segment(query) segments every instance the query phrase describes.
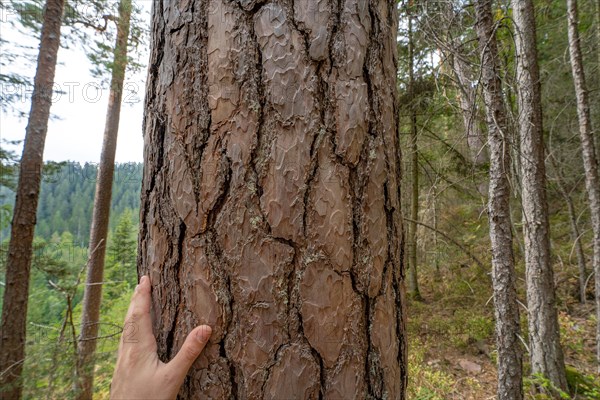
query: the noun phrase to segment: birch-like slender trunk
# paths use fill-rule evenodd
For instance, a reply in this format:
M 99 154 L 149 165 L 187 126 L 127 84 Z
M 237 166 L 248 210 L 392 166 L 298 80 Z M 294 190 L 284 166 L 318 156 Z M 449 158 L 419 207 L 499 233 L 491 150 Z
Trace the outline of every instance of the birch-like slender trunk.
M 592 265 L 595 273 L 595 289 L 597 320 L 597 330 L 596 334 L 597 344 L 597 367 L 600 374 L 600 188 L 599 169 L 590 114 L 590 101 L 586 83 L 578 29 L 578 19 L 577 0 L 567 0 L 568 12 L 568 25 L 569 49 L 572 72 L 576 95 L 580 137 L 585 175 L 586 189 L 588 196 L 591 217 L 593 237 L 592 243 L 593 251 Z
M 567 386 L 563 353 L 560 338 L 553 271 L 551 262 L 550 237 L 546 191 L 545 158 L 542 119 L 540 76 L 537 55 L 535 14 L 532 0 L 512 0 L 513 16 L 515 28 L 517 96 L 521 160 L 521 181 L 524 233 L 529 335 L 529 343 L 532 373 L 542 375 L 551 381 L 559 389 L 566 390 Z
M 496 340 L 498 355 L 498 389 L 497 394 L 499 400 L 519 400 L 523 398 L 522 375 L 522 346 L 520 342 L 520 324 L 516 287 L 516 278 L 510 210 L 510 151 L 511 143 L 509 131 L 508 115 L 502 92 L 502 84 L 499 72 L 498 52 L 493 19 L 491 0 L 483 0 L 476 3 L 476 26 L 481 57 L 481 79 L 486 110 L 486 117 L 488 129 L 488 143 L 490 151 L 490 172 L 488 209 L 492 255 L 492 273 L 494 296 L 496 327 Z
M 60 40 L 64 0 L 48 0 L 45 5 L 37 65 L 31 106 L 19 171 L 19 176 L 8 253 L 0 335 L 0 398 L 8 400 L 18 399 L 22 396 L 23 383 L 21 379 L 25 355 L 26 325 L 29 284 L 36 216 L 43 165 L 43 156 L 52 100 L 52 89 L 54 81 L 57 58 Z

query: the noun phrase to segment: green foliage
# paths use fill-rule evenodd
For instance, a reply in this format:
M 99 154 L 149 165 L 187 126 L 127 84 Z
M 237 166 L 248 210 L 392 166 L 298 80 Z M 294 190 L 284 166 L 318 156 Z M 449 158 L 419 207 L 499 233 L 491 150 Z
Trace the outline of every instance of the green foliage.
M 64 7 L 61 35 L 61 47 L 81 46 L 92 63 L 91 73 L 94 77 L 101 78 L 106 85 L 113 69 L 116 26 L 119 15 L 118 10 L 119 2 L 111 0 L 67 1 Z M 0 45 L 2 49 L 2 57 L 0 57 L 0 86 L 4 89 L 0 91 L 0 111 L 11 111 L 24 116 L 27 115 L 13 105 L 31 84 L 32 76 L 26 76 L 11 68 L 14 60 L 27 60 L 33 64 L 36 58 L 37 50 L 0 38 Z M 40 37 L 45 5 L 45 0 L 0 1 L 0 13 L 7 17 L 5 22 L 12 28 L 28 36 Z M 127 58 L 127 71 L 138 72 L 144 69 L 146 56 L 148 30 L 143 10 L 139 5 L 133 4 L 131 11 Z M 141 91 L 135 83 L 131 83 L 124 88 L 134 95 Z
M 34 242 L 29 297 L 26 358 L 24 366 L 24 398 L 44 398 L 57 399 L 72 398 L 76 355 L 76 343 L 79 327 L 85 267 L 89 252 L 85 245 L 89 231 L 89 224 L 83 224 L 91 219 L 91 208 L 95 186 L 96 168 L 90 164 L 83 166 L 76 163 L 62 164 L 49 164 L 45 165 L 38 215 L 38 235 L 40 226 L 53 227 L 46 230 L 44 237 L 37 236 Z M 122 325 L 137 278 L 136 262 L 137 224 L 141 178 L 141 164 L 117 164 L 113 186 L 112 227 L 108 240 L 105 271 L 106 281 L 101 308 L 101 319 L 96 366 L 95 398 L 107 399 Z M 14 194 L 4 186 L 0 193 L 5 195 L 0 206 L 3 228 L 10 220 L 10 212 Z M 0 246 L 0 273 L 4 274 L 8 238 Z M 0 286 L 0 306 L 4 287 Z
M 525 378 L 524 384 L 527 391 L 532 393 L 532 397 L 536 399 L 575 399 L 596 400 L 600 400 L 600 377 L 594 375 L 582 373 L 573 367 L 566 365 L 566 373 L 567 381 L 570 394 L 556 388 L 550 380 L 538 373 L 534 374 L 530 377 Z
M 4 204 L 0 206 L 0 231 L 9 227 L 11 222 L 12 216 L 12 206 L 9 204 Z
M 584 374 L 570 366 L 566 366 L 566 372 L 567 382 L 571 393 L 577 398 L 593 400 L 600 400 L 600 377 L 595 375 L 588 374 Z
M 17 166 L 17 159 L 15 153 L 0 147 L 0 203 L 1 203 L 4 198 L 10 191 L 15 190 Z M 0 232 L 5 229 L 10 225 L 12 217 L 12 204 L 0 204 L 0 228 Z M 8 141 L 3 140 L 3 144 Z M 14 144 L 14 142 L 9 142 L 10 144 Z
M 455 381 L 452 376 L 434 367 L 428 366 L 424 361 L 425 350 L 427 346 L 418 339 L 414 339 L 409 346 L 411 350 L 408 357 L 408 374 L 409 378 L 408 393 L 408 398 L 419 400 L 444 400 L 450 397 L 453 391 Z
M 38 35 L 41 31 L 43 20 L 44 8 L 45 2 L 42 0 L 28 0 L 24 1 L 10 1 L 9 4 L 11 8 L 18 16 L 18 22 L 29 32 L 34 32 Z
M 474 313 L 472 310 L 458 309 L 453 311 L 451 315 L 444 313 L 429 315 L 426 322 L 429 333 L 446 337 L 452 346 L 461 349 L 465 349 L 477 342 L 484 341 L 493 340 L 494 328 L 494 319 L 490 316 Z
M 56 180 L 58 176 L 67 165 L 67 162 L 62 162 L 48 161 L 44 163 L 42 170 L 42 175 L 46 182 L 52 182 Z
M 0 85 L 4 89 L 0 91 L 0 111 L 3 112 L 11 111 L 16 112 L 21 115 L 13 106 L 13 103 L 18 99 L 21 94 L 19 88 L 24 87 L 28 82 L 28 78 L 18 73 L 4 73 L 8 64 L 8 60 L 16 58 L 15 55 L 5 51 L 7 41 L 1 38 L 0 39 L 0 46 L 3 50 L 2 58 L 0 56 L 0 72 Z
M 60 235 L 55 234 L 47 241 L 39 238 L 35 239 L 29 297 L 26 359 L 24 369 L 24 398 L 42 398 L 61 399 L 73 397 L 73 381 L 76 362 L 76 342 L 79 331 L 83 290 L 84 272 L 88 249 L 77 244 L 71 232 L 64 232 Z M 96 363 L 95 398 L 108 399 L 110 386 L 122 325 L 137 278 L 135 259 L 137 231 L 132 222 L 131 211 L 127 210 L 118 219 L 119 223 L 111 233 L 108 242 L 108 255 L 106 265 L 107 282 L 104 288 Z M 0 272 L 5 272 L 5 253 L 1 253 Z M 3 291 L 0 285 L 0 296 Z
M 16 180 L 18 168 L 18 158 L 14 151 L 9 150 L 5 148 L 0 147 L 0 188 L 4 187 L 13 191 L 16 189 Z M 4 145 L 15 145 L 19 143 L 19 141 L 8 141 L 3 138 L 2 143 Z M 0 191 L 0 201 L 4 195 Z
M 63 164 L 46 165 L 44 169 L 44 177 L 41 187 L 37 216 L 36 235 L 49 241 L 54 233 L 71 232 L 75 243 L 84 246 L 88 244 L 96 181 L 97 169 L 96 165 L 90 163 L 82 164 L 70 162 Z M 141 185 L 142 167 L 141 163 L 116 164 L 113 181 L 110 226 L 111 230 L 116 227 L 119 215 L 129 209 L 133 224 L 137 225 Z M 4 193 L 4 197 L 0 196 L 0 206 L 13 204 L 15 194 L 5 189 L 0 194 Z M 9 233 L 6 228 L 2 233 L 2 237 L 6 237 Z
M 123 322 L 129 306 L 130 301 L 135 285 L 131 284 L 129 288 L 125 288 L 121 292 L 111 291 L 107 289 L 111 286 L 106 286 L 105 300 L 102 305 L 101 312 L 101 317 L 102 323 L 99 336 L 103 339 L 98 340 L 97 355 L 96 370 L 94 382 L 95 399 L 108 399 L 109 391 L 115 364 L 119 341 L 122 330 Z
M 11 70 L 11 66 L 16 60 L 21 61 L 25 60 L 30 61 L 34 60 L 34 53 L 31 48 L 21 45 L 15 46 L 0 35 L 0 46 L 2 53 L 0 60 L 0 112 L 12 112 L 22 116 L 25 114 L 18 110 L 14 105 L 22 95 L 22 88 L 30 84 L 30 77 L 24 75 L 19 71 Z M 0 1 L 0 14 L 3 20 L 2 25 L 7 24 L 1 29 L 17 29 L 24 27 L 28 34 L 39 31 L 41 24 L 41 12 L 43 5 L 40 1 L 22 0 L 10 0 L 6 1 Z
M 569 394 L 556 387 L 549 379 L 538 373 L 524 378 L 524 386 L 525 390 L 532 393 L 532 397 L 539 400 L 546 399 L 563 399 L 567 400 L 572 398 Z
M 106 280 L 111 283 L 105 287 L 108 295 L 115 298 L 122 294 L 131 292 L 137 283 L 137 257 L 136 228 L 133 224 L 130 210 L 126 209 L 122 214 L 114 231 L 109 239 L 107 251 L 106 264 Z
M 585 346 L 585 342 L 586 338 L 581 335 L 580 332 L 582 328 L 575 320 L 565 313 L 559 313 L 560 332 L 563 345 L 568 348 L 575 353 L 580 354 L 584 352 Z
M 65 25 L 71 27 L 72 40 L 80 43 L 93 65 L 91 72 L 94 77 L 108 79 L 112 71 L 114 60 L 114 48 L 116 36 L 116 25 L 118 21 L 120 2 L 105 0 L 92 0 L 81 3 L 77 2 L 67 4 L 64 21 Z M 144 59 L 142 53 L 145 49 L 147 44 L 148 30 L 144 23 L 143 10 L 140 6 L 134 3 L 131 7 L 130 31 L 128 42 L 127 71 L 140 71 L 146 65 L 140 61 Z

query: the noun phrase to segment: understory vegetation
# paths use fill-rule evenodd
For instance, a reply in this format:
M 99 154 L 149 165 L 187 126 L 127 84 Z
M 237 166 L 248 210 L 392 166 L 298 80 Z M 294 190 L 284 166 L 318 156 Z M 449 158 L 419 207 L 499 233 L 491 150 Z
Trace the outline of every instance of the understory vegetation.
M 460 249 L 450 243 L 442 243 L 436 252 L 430 252 L 420 269 L 420 287 L 422 302 L 410 298 L 408 308 L 409 366 L 408 398 L 418 400 L 471 399 L 473 400 L 494 399 L 497 391 L 494 311 L 489 271 L 480 270 Z M 577 266 L 569 236 L 569 226 L 563 215 L 555 213 L 552 218 L 555 278 L 557 285 L 559 320 L 570 394 L 562 393 L 564 399 L 600 399 L 600 379 L 595 371 L 595 319 L 593 297 L 593 281 L 588 282 L 587 301 L 583 305 L 579 301 Z M 459 240 L 489 265 L 486 218 L 480 209 L 462 205 L 447 208 L 445 229 L 456 229 Z M 524 389 L 526 399 L 554 399 L 549 395 L 536 392 L 535 388 L 540 386 L 550 389 L 552 383 L 540 376 L 525 378 Z M 527 342 L 526 304 L 523 261 L 518 262 L 518 296 L 522 307 L 521 322 L 524 347 Z M 425 240 L 433 234 L 424 230 L 422 234 Z M 525 357 L 525 375 L 531 372 Z M 464 225 L 465 220 L 472 221 Z

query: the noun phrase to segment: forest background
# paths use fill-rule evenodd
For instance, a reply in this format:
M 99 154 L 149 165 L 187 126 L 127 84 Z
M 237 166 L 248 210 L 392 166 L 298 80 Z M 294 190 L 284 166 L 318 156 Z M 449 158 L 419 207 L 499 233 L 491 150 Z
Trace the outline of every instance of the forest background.
M 409 399 L 493 398 L 496 389 L 494 317 L 490 276 L 491 262 L 486 204 L 489 164 L 486 157 L 485 122 L 481 93 L 473 7 L 461 6 L 449 24 L 441 24 L 435 7 L 414 7 L 400 4 L 398 85 L 401 105 L 401 146 L 404 166 L 403 203 L 406 220 L 418 220 L 414 243 L 408 236 L 410 291 L 408 327 L 409 345 Z M 600 384 L 595 373 L 595 318 L 593 278 L 591 268 L 592 234 L 578 132 L 579 127 L 569 58 L 566 1 L 536 0 L 538 51 L 541 72 L 552 252 L 562 342 L 572 398 L 600 398 Z M 81 304 L 97 166 L 94 162 L 82 163 L 48 157 L 39 201 L 27 323 L 27 355 L 24 367 L 24 398 L 68 398 L 71 390 Z M 107 399 L 121 323 L 137 280 L 136 261 L 142 164 L 138 162 L 122 162 L 115 169 L 100 330 L 95 379 L 95 396 Z M 579 27 L 597 146 L 600 120 L 600 3 L 596 0 L 579 1 Z M 511 12 L 508 2 L 497 2 L 494 10 L 506 98 L 514 125 L 516 117 L 514 34 L 509 23 Z M 1 154 L 0 223 L 3 259 L 7 248 L 19 151 L 17 143 L 4 141 Z M 525 305 L 525 273 L 517 165 L 513 165 L 511 209 L 515 244 L 518 298 Z M 3 80 L 3 116 L 23 113 L 5 95 L 14 93 L 14 85 L 29 85 L 32 74 L 20 74 L 17 81 Z M 15 20 L 2 22 L 34 35 L 39 35 L 39 22 L 26 19 L 31 13 L 14 14 Z M 526 378 L 526 393 L 533 398 L 533 386 L 548 384 L 541 376 Z M 3 53 L 2 76 L 17 76 L 10 70 L 7 56 Z M 84 46 L 73 35 L 71 46 L 84 53 Z M 23 132 L 4 133 L 8 125 L 2 125 L 3 137 L 18 138 Z M 521 312 L 523 339 L 527 343 L 527 322 Z M 4 43 L 20 58 L 18 43 Z M 145 54 L 135 61 L 141 65 L 146 64 Z M 64 68 L 82 68 L 65 62 Z M 32 2 L 31 7 L 41 7 L 41 3 Z M 86 134 L 83 125 L 78 135 Z

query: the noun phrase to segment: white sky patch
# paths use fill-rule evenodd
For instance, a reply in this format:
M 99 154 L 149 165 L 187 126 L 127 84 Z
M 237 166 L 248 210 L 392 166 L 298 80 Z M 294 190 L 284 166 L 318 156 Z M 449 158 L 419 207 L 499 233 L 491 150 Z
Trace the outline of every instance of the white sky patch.
M 99 162 L 103 136 L 109 92 L 106 83 L 102 83 L 101 79 L 93 77 L 90 71 L 92 64 L 79 46 L 73 46 L 69 49 L 60 48 L 58 56 L 52 107 L 44 153 L 44 161 L 58 161 Z M 141 162 L 143 158 L 143 142 L 142 125 L 146 70 L 144 68 L 133 76 L 130 72 L 126 74 L 118 136 L 116 162 Z M 20 117 L 13 112 L 0 112 L 0 138 L 10 140 L 24 140 L 31 97 L 31 87 L 3 86 L 0 82 L 0 90 L 11 93 L 18 92 L 18 99 L 13 107 L 25 113 L 25 117 Z M 23 45 L 33 47 L 31 53 L 37 56 L 39 41 L 35 38 L 16 31 L 8 22 L 16 16 L 3 15 L 0 21 L 0 36 L 9 43 L 0 48 L 0 54 L 9 49 L 12 53 L 25 54 L 28 50 L 19 48 Z M 35 72 L 35 62 L 27 62 L 24 58 L 17 60 L 1 73 L 17 72 L 33 79 Z M 150 1 L 138 1 L 144 11 L 144 20 L 149 24 Z M 14 149 L 19 156 L 22 151 L 22 144 Z M 147 64 L 147 51 L 144 52 L 142 63 Z

